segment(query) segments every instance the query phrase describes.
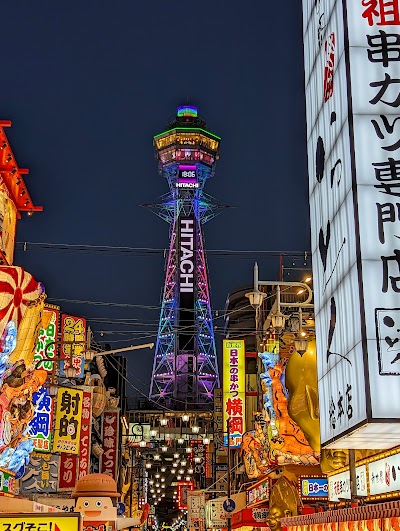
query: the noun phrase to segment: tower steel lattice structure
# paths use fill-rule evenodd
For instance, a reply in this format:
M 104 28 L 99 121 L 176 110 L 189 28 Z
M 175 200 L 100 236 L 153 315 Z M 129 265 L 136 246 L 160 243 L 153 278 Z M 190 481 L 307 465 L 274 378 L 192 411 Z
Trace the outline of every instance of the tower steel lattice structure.
M 170 224 L 169 250 L 166 262 L 165 280 L 156 346 L 150 392 L 150 398 L 161 406 L 177 410 L 187 407 L 191 409 L 206 409 L 213 399 L 214 388 L 219 386 L 219 379 L 208 278 L 208 272 L 204 244 L 202 225 L 216 215 L 217 206 L 212 203 L 211 197 L 204 193 L 203 189 L 207 179 L 214 175 L 220 142 L 220 138 L 207 130 L 205 121 L 199 116 L 195 107 L 187 105 L 178 109 L 177 116 L 171 119 L 168 130 L 154 137 L 154 143 L 159 164 L 159 171 L 167 180 L 170 190 L 162 199 L 161 203 L 153 206 L 156 213 Z

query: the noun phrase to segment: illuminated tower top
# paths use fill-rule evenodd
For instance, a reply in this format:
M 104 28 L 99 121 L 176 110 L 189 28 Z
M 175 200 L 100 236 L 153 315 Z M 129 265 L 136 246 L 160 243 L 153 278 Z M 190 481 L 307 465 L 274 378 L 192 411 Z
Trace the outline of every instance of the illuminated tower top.
M 176 117 L 171 120 L 169 124 L 170 129 L 153 137 L 160 165 L 161 173 L 166 167 L 179 165 L 178 171 L 165 172 L 172 193 L 177 189 L 194 188 L 203 189 L 205 180 L 213 174 L 215 163 L 218 158 L 218 151 L 221 138 L 206 130 L 206 121 L 198 115 L 197 107 L 186 105 L 178 108 Z M 197 172 L 194 166 L 197 165 Z M 193 173 L 197 174 L 195 178 Z

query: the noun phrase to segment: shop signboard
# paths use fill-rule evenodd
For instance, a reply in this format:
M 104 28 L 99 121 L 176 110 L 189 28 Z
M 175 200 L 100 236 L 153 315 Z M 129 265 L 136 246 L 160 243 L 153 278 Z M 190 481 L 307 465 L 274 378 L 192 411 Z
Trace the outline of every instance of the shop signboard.
M 328 479 L 328 483 L 329 501 L 335 502 L 342 498 L 347 499 L 351 499 L 350 482 L 350 473 L 348 470 L 343 472 L 329 476 Z M 365 465 L 356 467 L 357 496 L 366 497 L 368 493 L 367 490 L 367 470 Z
M 231 448 L 240 448 L 245 430 L 245 346 L 244 340 L 233 340 L 223 339 L 223 421 L 224 445 L 228 446 L 228 419 L 229 421 L 229 435 Z
M 55 359 L 56 347 L 55 342 L 57 341 L 59 325 L 59 311 L 58 307 L 47 305 L 43 308 L 42 319 L 42 327 L 39 332 L 37 344 L 34 356 L 34 362 L 37 369 L 43 369 L 50 373 L 53 371 L 53 362 L 47 358 Z
M 1 513 L 1 519 L 2 529 L 5 531 L 9 530 L 28 531 L 81 531 L 81 517 L 79 513 L 69 514 L 61 514 L 52 512 L 51 514 L 41 513 L 40 515 L 32 513 L 22 514 L 14 514 Z
M 264 501 L 269 499 L 269 494 L 270 490 L 269 479 L 267 478 L 248 489 L 246 494 L 247 496 L 247 505 L 250 505 Z
M 62 342 L 71 342 L 71 344 L 63 344 L 61 350 L 60 373 L 64 375 L 64 369 L 69 368 L 72 360 L 72 364 L 76 371 L 76 377 L 81 378 L 84 376 L 84 358 L 82 354 L 85 349 L 86 333 L 86 319 L 69 315 L 63 314 L 61 318 L 61 334 Z
M 188 508 L 188 498 L 189 492 L 194 490 L 194 486 L 192 482 L 180 481 L 178 483 L 178 508 L 181 510 L 187 510 Z
M 316 476 L 301 476 L 299 479 L 299 489 L 301 498 L 310 500 L 313 499 L 328 499 L 328 480 L 326 477 Z
M 226 513 L 223 507 L 223 503 L 226 498 L 215 498 L 217 499 L 208 500 L 205 505 L 206 521 L 206 528 L 217 529 L 227 528 L 227 522 Z
M 0 493 L 5 494 L 15 494 L 16 486 L 16 481 L 13 475 L 5 471 L 1 470 L 0 471 Z
M 90 473 L 90 459 L 91 437 L 92 415 L 92 391 L 87 389 L 83 391 L 82 415 L 81 420 L 80 446 L 80 450 L 78 458 L 78 463 L 77 480 Z
M 114 478 L 117 478 L 117 473 L 118 439 L 119 417 L 119 410 L 111 410 L 105 409 L 103 416 L 102 436 L 104 453 L 101 456 L 101 460 L 100 473 L 107 474 Z
M 400 491 L 400 454 L 396 454 L 391 456 L 374 461 L 368 463 L 369 491 L 370 496 L 392 493 L 396 491 Z
M 42 452 L 51 452 L 52 427 L 53 415 L 53 398 L 49 395 L 47 387 L 41 387 L 37 392 L 33 393 L 33 403 L 35 406 L 35 413 L 28 425 L 29 434 L 34 444 L 34 450 Z
M 214 438 L 214 449 L 216 453 L 217 459 L 222 456 L 226 456 L 223 444 L 223 434 L 224 430 L 223 423 L 223 392 L 222 388 L 214 388 L 214 419 L 215 423 Z
M 188 491 L 188 527 L 190 531 L 203 531 L 205 528 L 205 491 Z
M 198 440 L 191 440 L 190 445 L 192 449 L 190 456 L 190 462 L 192 467 L 194 471 L 194 475 L 199 483 L 200 489 L 205 488 L 205 481 L 209 476 L 209 471 L 207 455 L 207 445 L 203 443 L 202 439 Z
M 53 451 L 58 452 L 75 454 L 79 453 L 80 434 L 81 428 L 82 411 L 83 391 L 71 388 L 59 387 L 57 394 L 57 402 L 55 418 L 55 425 L 53 445 Z
M 31 494 L 55 494 L 58 490 L 58 478 L 59 462 L 60 456 L 58 455 L 46 453 L 32 453 L 28 464 L 25 468 L 25 473 L 20 482 L 20 493 L 24 495 Z
M 216 491 L 222 492 L 226 492 L 227 486 L 227 463 L 217 463 L 213 466 L 215 466 L 215 476 L 216 482 L 215 487 Z
M 309 185 L 316 330 L 317 334 L 321 443 L 326 448 L 389 448 L 400 443 L 400 409 L 396 406 L 400 401 L 400 361 L 396 332 L 400 327 L 400 311 L 397 299 L 400 291 L 400 252 L 398 236 L 399 217 L 400 147 L 398 128 L 400 113 L 398 43 L 400 38 L 398 1 L 303 0 L 304 44 Z

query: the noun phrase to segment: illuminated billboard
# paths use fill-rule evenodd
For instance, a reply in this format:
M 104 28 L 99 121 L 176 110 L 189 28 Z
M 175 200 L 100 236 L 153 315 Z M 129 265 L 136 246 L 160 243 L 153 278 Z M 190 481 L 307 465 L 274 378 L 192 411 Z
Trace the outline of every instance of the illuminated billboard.
M 38 339 L 34 356 L 34 361 L 38 368 L 43 369 L 50 373 L 53 371 L 53 363 L 50 359 L 55 359 L 56 347 L 55 342 L 57 341 L 59 325 L 59 308 L 46 305 L 43 310 L 42 317 L 42 326 L 38 335 Z
M 224 445 L 228 446 L 227 423 L 229 419 L 230 448 L 240 448 L 245 430 L 245 344 L 244 340 L 233 340 L 223 339 L 223 421 Z
M 57 394 L 57 402 L 55 420 L 53 447 L 53 452 L 61 452 L 75 454 L 79 454 L 82 413 L 83 391 L 75 389 L 59 387 Z
M 400 289 L 400 251 L 398 238 L 400 170 L 399 114 L 400 104 L 399 81 L 399 0 L 369 2 L 362 0 L 335 2 L 331 0 L 303 0 L 304 44 L 309 183 L 315 312 L 317 341 L 321 442 L 323 446 L 333 448 L 388 448 L 400 443 L 400 411 L 397 405 L 400 400 L 400 360 L 397 331 L 400 327 L 400 312 L 398 300 Z
M 81 354 L 85 350 L 86 332 L 86 319 L 69 315 L 63 314 L 61 320 L 61 336 L 63 342 L 69 342 L 72 344 L 63 344 L 61 351 L 61 366 L 60 368 L 61 374 L 64 374 L 64 370 L 70 367 L 72 360 L 72 364 L 76 371 L 76 377 L 81 378 L 84 376 L 84 358 Z

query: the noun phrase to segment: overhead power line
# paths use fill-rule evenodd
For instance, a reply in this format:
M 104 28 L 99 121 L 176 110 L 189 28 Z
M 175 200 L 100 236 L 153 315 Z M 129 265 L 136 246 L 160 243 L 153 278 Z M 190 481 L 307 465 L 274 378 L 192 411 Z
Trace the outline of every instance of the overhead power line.
M 159 248 L 116 246 L 77 244 L 48 243 L 40 242 L 17 242 L 16 248 L 25 252 L 29 251 L 44 252 L 66 253 L 75 254 L 79 253 L 84 254 L 111 255 L 119 254 L 124 255 L 144 256 L 153 255 L 160 255 L 165 256 L 168 250 Z M 303 258 L 307 259 L 310 255 L 309 251 L 265 250 L 243 250 L 221 249 L 207 249 L 207 256 L 249 258 L 255 256 L 263 256 L 266 258 L 273 258 L 283 256 L 294 258 Z

